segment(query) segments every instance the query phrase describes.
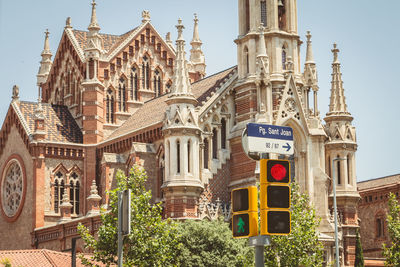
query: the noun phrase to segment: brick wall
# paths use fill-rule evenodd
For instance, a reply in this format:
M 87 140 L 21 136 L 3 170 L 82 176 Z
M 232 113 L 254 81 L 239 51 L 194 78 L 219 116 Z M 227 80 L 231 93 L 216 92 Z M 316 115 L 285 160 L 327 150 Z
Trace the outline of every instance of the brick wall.
M 12 155 L 15 154 L 19 155 L 22 159 L 25 168 L 26 180 L 26 188 L 25 201 L 21 204 L 23 207 L 20 214 L 16 220 L 12 222 L 8 222 L 4 216 L 0 213 L 0 250 L 11 249 L 30 249 L 31 239 L 30 234 L 33 230 L 34 221 L 33 212 L 34 203 L 33 188 L 33 164 L 32 159 L 26 147 L 15 126 L 12 126 L 11 130 L 5 145 L 3 152 L 0 157 L 0 175 L 2 175 L 8 158 Z

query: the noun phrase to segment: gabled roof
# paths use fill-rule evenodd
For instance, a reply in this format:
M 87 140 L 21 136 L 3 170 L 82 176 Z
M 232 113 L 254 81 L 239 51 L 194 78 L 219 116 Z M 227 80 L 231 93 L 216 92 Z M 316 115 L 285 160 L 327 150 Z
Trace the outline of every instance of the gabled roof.
M 73 143 L 83 143 L 83 138 L 82 133 L 79 127 L 76 123 L 74 119 L 66 106 L 57 105 L 53 105 L 45 103 L 42 103 L 43 112 L 45 119 L 44 119 L 46 130 L 46 141 L 56 142 Z M 28 128 L 29 134 L 34 133 L 34 122 L 35 118 L 34 111 L 36 110 L 38 103 L 34 102 L 20 101 L 18 107 L 20 112 L 16 112 L 22 116 L 23 122 Z
M 67 267 L 71 266 L 71 253 L 63 253 L 45 249 L 35 250 L 10 250 L 0 251 L 0 262 L 6 259 L 10 260 L 11 266 L 29 266 L 52 267 Z M 77 256 L 76 266 L 86 266 L 81 263 L 81 261 Z
M 165 102 L 169 95 L 167 94 L 148 101 L 139 109 L 122 125 L 111 134 L 105 141 L 119 137 L 153 125 L 155 125 L 163 122 L 164 117 L 167 106 Z M 202 106 L 202 101 L 205 101 L 209 95 L 217 89 L 218 87 L 224 80 L 236 67 L 232 67 L 228 69 L 215 74 L 198 81 L 192 84 L 192 91 L 195 97 L 198 101 L 198 106 Z
M 359 191 L 363 190 L 367 190 L 374 189 L 381 187 L 386 186 L 397 184 L 400 184 L 400 174 L 395 174 L 397 175 L 394 175 L 378 178 L 368 180 L 359 182 L 358 181 L 357 186 Z
M 122 42 L 129 34 L 135 30 L 136 30 L 136 28 L 121 35 L 104 34 L 102 33 L 99 34 L 103 40 L 102 45 L 103 43 L 103 49 L 108 53 L 110 52 L 118 46 L 118 44 Z M 78 43 L 82 50 L 86 48 L 88 44 L 87 39 L 89 31 L 76 30 L 72 30 L 73 33 Z

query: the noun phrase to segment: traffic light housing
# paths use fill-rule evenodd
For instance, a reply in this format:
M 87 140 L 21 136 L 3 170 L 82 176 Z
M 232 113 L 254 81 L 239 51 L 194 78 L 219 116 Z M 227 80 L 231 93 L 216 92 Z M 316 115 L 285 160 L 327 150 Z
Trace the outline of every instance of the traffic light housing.
M 257 187 L 253 186 L 244 188 L 234 189 L 231 194 L 233 215 L 232 218 L 232 232 L 234 238 L 244 238 L 258 235 L 258 206 Z
M 262 159 L 260 162 L 260 192 L 261 224 L 261 235 L 286 235 L 290 233 L 291 218 L 290 215 L 290 206 L 291 198 L 289 182 L 290 184 L 290 162 L 287 160 L 278 160 Z

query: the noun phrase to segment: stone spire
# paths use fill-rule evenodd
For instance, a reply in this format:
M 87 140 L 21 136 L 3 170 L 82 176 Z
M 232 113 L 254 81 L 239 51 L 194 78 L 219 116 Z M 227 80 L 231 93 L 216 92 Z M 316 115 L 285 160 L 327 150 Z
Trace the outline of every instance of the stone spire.
M 52 63 L 51 59 L 52 55 L 49 44 L 49 31 L 46 29 L 45 35 L 44 48 L 41 54 L 42 59 L 40 63 L 40 66 L 39 71 L 37 75 L 37 85 L 41 87 L 41 84 L 45 83 L 47 79 L 47 77 L 50 71 Z
M 312 88 L 313 94 L 314 104 L 313 109 L 313 113 L 310 109 L 307 113 L 309 115 L 311 115 L 318 116 L 319 114 L 317 102 L 317 93 L 319 89 L 318 84 L 317 72 L 316 65 L 314 59 L 312 47 L 311 36 L 310 31 L 307 31 L 307 36 L 306 34 L 307 42 L 306 60 L 305 62 L 304 73 L 303 78 L 304 76 L 304 82 L 306 86 L 307 90 L 307 95 Z M 310 108 L 309 105 L 309 101 L 308 96 L 304 97 L 306 103 L 305 104 L 306 108 Z
M 194 17 L 194 23 L 193 38 L 191 44 L 195 42 L 200 43 L 202 43 L 199 37 L 198 25 L 198 21 L 199 21 L 197 17 L 197 16 L 196 12 L 194 15 L 195 19 Z
M 92 0 L 92 6 L 91 21 L 88 27 L 88 29 L 91 33 L 93 31 L 98 32 L 100 29 L 100 27 L 97 21 L 96 10 L 96 5 L 95 0 Z
M 170 98 L 175 97 L 180 97 L 191 98 L 196 101 L 191 91 L 191 83 L 190 85 L 185 53 L 185 41 L 183 37 L 183 32 L 184 26 L 180 18 L 176 27 L 178 31 L 178 37 L 176 41 L 176 58 L 175 60 L 173 81 L 171 89 L 171 93 Z
M 311 37 L 313 36 L 310 33 L 310 31 L 307 31 L 307 35 L 306 36 L 307 40 L 307 44 L 306 59 L 305 64 L 315 63 L 314 60 L 312 46 Z
M 338 59 L 338 54 L 339 50 L 334 42 L 332 52 L 334 57 L 332 65 L 333 73 L 332 71 L 331 92 L 330 103 L 329 107 L 329 111 L 326 115 L 350 115 L 347 109 L 347 106 L 345 100 L 342 76 L 340 68 L 340 63 Z
M 193 38 L 190 44 L 191 44 L 192 47 L 190 51 L 190 56 L 191 72 L 196 72 L 198 73 L 200 77 L 198 78 L 203 78 L 205 75 L 206 64 L 205 63 L 205 57 L 201 48 L 202 44 L 202 41 L 200 40 L 198 28 L 198 21 L 197 14 L 194 14 L 194 23 Z

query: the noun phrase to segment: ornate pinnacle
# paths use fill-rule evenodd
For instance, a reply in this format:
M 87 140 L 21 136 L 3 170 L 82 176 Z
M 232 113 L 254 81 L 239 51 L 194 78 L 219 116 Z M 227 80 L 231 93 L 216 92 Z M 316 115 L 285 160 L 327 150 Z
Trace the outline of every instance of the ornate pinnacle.
M 142 23 L 144 23 L 150 21 L 150 12 L 147 10 L 143 10 L 142 13 Z
M 198 26 L 198 21 L 199 21 L 196 12 L 194 15 L 194 25 L 193 36 L 192 43 L 195 42 L 201 42 L 199 37 Z
M 65 28 L 72 28 L 71 23 L 71 17 L 67 17 L 66 21 L 66 25 Z
M 307 43 L 310 42 L 311 42 L 311 40 L 312 34 L 311 36 L 310 31 L 307 31 L 306 37 L 307 39 Z
M 312 34 L 311 36 L 310 31 L 307 31 L 307 36 L 306 34 L 307 42 L 307 47 L 306 56 L 306 60 L 305 64 L 311 63 L 315 63 L 314 61 L 312 48 L 312 44 L 311 40 Z
M 14 100 L 18 100 L 19 98 L 19 87 L 16 85 L 14 85 L 12 89 L 12 99 Z
M 92 182 L 91 188 L 91 192 L 90 190 L 91 195 L 96 195 L 98 194 L 97 185 L 96 187 L 96 182 L 94 179 Z
M 333 45 L 334 48 L 330 51 L 332 51 L 334 56 L 334 60 L 333 63 L 339 63 L 338 58 L 338 52 L 341 51 L 337 48 L 337 44 L 335 42 Z
M 94 30 L 96 31 L 100 30 L 100 27 L 97 21 L 96 10 L 96 5 L 95 0 L 92 0 L 92 9 L 91 20 L 90 24 L 88 28 L 89 31 Z
M 182 20 L 180 17 L 178 20 L 178 25 L 177 23 L 176 27 L 178 30 L 178 36 L 177 41 L 184 41 L 183 34 L 184 25 L 182 24 Z

